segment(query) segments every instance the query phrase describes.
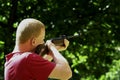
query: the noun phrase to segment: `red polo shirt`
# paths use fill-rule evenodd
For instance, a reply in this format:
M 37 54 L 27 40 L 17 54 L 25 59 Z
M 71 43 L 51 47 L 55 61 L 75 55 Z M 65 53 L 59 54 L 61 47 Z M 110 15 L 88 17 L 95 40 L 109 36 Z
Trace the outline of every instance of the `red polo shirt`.
M 11 53 L 6 56 L 5 69 L 5 80 L 47 80 L 49 75 L 54 68 L 55 67 L 55 63 L 52 62 L 48 62 L 50 61 L 44 59 L 40 56 L 34 53 L 27 52 L 25 53 Z

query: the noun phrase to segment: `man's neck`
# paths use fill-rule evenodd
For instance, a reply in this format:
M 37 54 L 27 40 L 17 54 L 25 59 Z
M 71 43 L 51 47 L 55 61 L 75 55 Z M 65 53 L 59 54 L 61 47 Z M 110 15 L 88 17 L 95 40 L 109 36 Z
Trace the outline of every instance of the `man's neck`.
M 13 53 L 18 52 L 31 52 L 32 50 L 32 49 L 31 45 L 24 43 L 26 44 L 23 44 L 15 45 L 15 47 L 13 51 Z
M 12 53 L 19 52 L 21 51 L 19 50 L 18 46 L 15 45 L 14 50 L 13 49 Z

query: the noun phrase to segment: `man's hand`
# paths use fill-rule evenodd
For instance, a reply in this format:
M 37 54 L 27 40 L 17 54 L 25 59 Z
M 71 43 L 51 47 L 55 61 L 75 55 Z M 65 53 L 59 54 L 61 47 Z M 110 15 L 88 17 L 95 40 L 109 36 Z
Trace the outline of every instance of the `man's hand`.
M 64 46 L 55 46 L 49 39 L 46 43 L 46 45 L 47 45 L 49 50 L 49 54 L 47 54 L 43 57 L 46 59 L 50 61 L 53 59 L 53 55 L 50 49 L 50 47 L 54 47 L 59 51 L 61 51 L 66 50 L 69 45 L 69 41 L 66 39 L 64 39 Z
M 54 46 L 56 47 L 58 51 L 62 51 L 66 50 L 69 45 L 69 41 L 66 39 L 64 39 L 64 46 Z

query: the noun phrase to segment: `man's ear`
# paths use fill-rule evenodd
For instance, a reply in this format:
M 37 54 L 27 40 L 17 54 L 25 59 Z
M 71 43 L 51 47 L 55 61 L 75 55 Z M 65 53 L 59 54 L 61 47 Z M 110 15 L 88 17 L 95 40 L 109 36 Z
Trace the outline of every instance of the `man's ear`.
M 36 44 L 36 38 L 32 38 L 31 41 L 32 46 L 35 46 Z

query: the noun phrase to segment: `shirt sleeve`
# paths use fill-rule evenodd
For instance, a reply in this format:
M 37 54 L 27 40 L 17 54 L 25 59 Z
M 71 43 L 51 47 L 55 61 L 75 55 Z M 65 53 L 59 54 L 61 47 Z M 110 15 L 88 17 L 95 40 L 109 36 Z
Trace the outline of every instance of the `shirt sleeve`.
M 36 54 L 30 54 L 28 57 L 27 63 L 28 61 L 28 67 L 30 72 L 36 80 L 47 80 L 48 78 L 48 77 L 54 68 L 55 67 L 55 63 L 49 61 L 44 59 L 40 56 Z

